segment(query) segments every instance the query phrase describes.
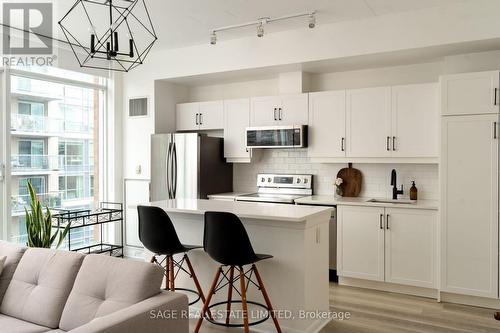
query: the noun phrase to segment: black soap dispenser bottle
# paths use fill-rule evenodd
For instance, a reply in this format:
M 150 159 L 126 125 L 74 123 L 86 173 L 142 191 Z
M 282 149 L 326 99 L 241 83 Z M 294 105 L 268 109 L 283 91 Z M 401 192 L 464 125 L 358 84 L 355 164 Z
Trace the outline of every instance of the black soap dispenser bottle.
M 415 181 L 412 181 L 412 185 L 409 192 L 410 192 L 410 200 L 417 200 L 418 195 L 418 191 L 415 185 Z

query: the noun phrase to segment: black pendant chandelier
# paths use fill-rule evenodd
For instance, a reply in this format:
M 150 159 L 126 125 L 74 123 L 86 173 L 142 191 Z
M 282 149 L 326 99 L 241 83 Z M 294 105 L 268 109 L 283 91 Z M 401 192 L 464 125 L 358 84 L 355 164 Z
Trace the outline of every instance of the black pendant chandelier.
M 127 72 L 142 64 L 158 38 L 154 29 L 145 0 L 77 0 L 71 8 L 59 22 L 61 28 L 77 60 L 81 67 Z M 89 27 L 87 33 L 82 32 L 82 18 Z M 70 28 L 74 25 L 74 31 Z

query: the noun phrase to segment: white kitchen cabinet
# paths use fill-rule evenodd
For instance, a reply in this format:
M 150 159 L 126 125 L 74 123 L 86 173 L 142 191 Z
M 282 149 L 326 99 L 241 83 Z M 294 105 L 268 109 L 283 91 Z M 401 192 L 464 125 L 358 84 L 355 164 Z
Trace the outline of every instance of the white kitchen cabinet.
M 438 151 L 439 115 L 438 108 L 439 104 L 438 99 L 438 84 L 434 83 L 419 84 L 395 86 L 391 87 L 392 91 L 392 104 L 391 108 L 392 118 L 392 136 L 391 140 L 392 152 L 392 157 L 406 157 L 410 158 L 425 157 L 438 157 Z
M 176 111 L 176 130 L 181 131 L 198 130 L 199 128 L 198 118 L 199 110 L 199 103 L 184 103 L 180 104 L 177 104 Z
M 437 215 L 435 211 L 427 210 L 392 208 L 385 208 L 385 281 L 393 283 L 430 288 L 436 288 L 437 254 Z
M 338 207 L 337 235 L 338 253 L 337 260 L 339 276 L 394 283 L 419 287 L 436 288 L 437 256 L 437 212 L 432 210 L 359 206 L 342 206 Z
M 281 102 L 278 96 L 270 96 L 268 97 L 261 97 L 251 98 L 251 126 L 271 126 L 276 124 L 278 117 L 278 109 Z
M 344 277 L 349 277 L 379 281 L 384 281 L 384 228 L 383 224 L 384 212 L 384 208 L 374 207 L 341 206 L 338 208 L 337 235 L 338 252 L 337 255 L 337 275 Z
M 308 125 L 308 94 L 293 94 L 291 95 L 286 95 L 280 96 L 281 104 L 279 112 L 282 111 L 278 115 L 278 125 Z
M 222 129 L 224 126 L 224 108 L 223 101 L 212 101 L 208 102 L 203 102 L 199 103 L 199 130 L 211 130 Z
M 260 97 L 251 98 L 251 127 L 262 126 L 273 126 L 296 125 L 307 125 L 308 119 L 308 94 L 293 94 L 289 95 Z
M 475 115 L 473 116 L 464 116 L 442 117 L 442 140 L 440 173 L 441 187 L 441 289 L 446 292 L 494 298 L 498 297 L 498 264 L 499 258 L 498 241 L 498 142 L 496 135 L 499 115 Z M 481 86 L 481 79 L 477 82 Z
M 371 88 L 347 90 L 346 94 L 347 98 L 346 144 L 348 157 L 390 157 L 392 149 L 391 142 L 392 138 L 391 123 L 391 87 L 378 87 Z
M 345 132 L 346 126 L 345 122 L 346 114 L 346 101 L 345 90 L 334 91 L 313 93 L 309 94 L 309 120 L 308 143 L 308 156 L 313 158 L 346 157 L 346 137 Z
M 499 113 L 499 82 L 500 78 L 499 71 L 488 71 L 484 72 L 469 73 L 441 76 L 441 86 L 442 96 L 441 100 L 442 106 L 442 115 L 463 115 L 480 114 Z
M 223 101 L 212 101 L 208 102 L 204 102 L 186 103 L 178 104 L 176 110 L 176 127 L 177 131 L 213 130 L 222 129 L 224 125 L 223 114 L 224 114 L 223 107 Z
M 250 99 L 236 99 L 234 100 L 224 100 L 224 155 L 228 162 L 250 162 L 251 156 L 251 150 L 246 149 L 246 128 L 250 126 Z

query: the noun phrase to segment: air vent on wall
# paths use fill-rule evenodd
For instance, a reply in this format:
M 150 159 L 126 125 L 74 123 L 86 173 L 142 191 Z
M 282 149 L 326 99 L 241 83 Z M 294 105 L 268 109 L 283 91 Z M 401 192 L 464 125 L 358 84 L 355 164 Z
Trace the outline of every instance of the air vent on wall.
M 129 117 L 136 117 L 147 116 L 148 114 L 148 99 L 144 97 L 145 98 L 133 98 L 129 99 Z

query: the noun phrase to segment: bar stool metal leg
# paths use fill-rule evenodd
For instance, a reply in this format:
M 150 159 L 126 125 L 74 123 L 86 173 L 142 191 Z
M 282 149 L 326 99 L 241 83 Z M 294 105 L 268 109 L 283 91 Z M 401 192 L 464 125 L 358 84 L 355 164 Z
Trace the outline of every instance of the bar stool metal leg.
M 257 280 L 259 284 L 259 287 L 265 300 L 267 306 L 270 312 L 275 325 L 276 329 L 278 333 L 281 333 L 281 329 L 274 311 L 269 297 L 266 290 L 260 275 L 257 268 L 255 264 L 253 264 L 252 267 L 253 270 Z
M 226 311 L 226 325 L 229 325 L 230 319 L 231 305 L 233 288 L 234 270 L 234 266 L 231 266 L 230 270 L 228 290 L 228 301 Z
M 219 267 L 215 275 L 215 277 L 213 281 L 205 302 L 203 306 L 202 310 L 200 314 L 200 318 L 199 318 L 195 328 L 194 333 L 198 333 L 201 327 L 205 314 L 207 311 L 215 289 L 222 271 L 222 267 Z
M 240 280 L 242 304 L 243 315 L 244 327 L 244 333 L 249 333 L 248 309 L 247 304 L 246 292 L 245 277 L 243 267 L 239 266 L 240 274 Z

